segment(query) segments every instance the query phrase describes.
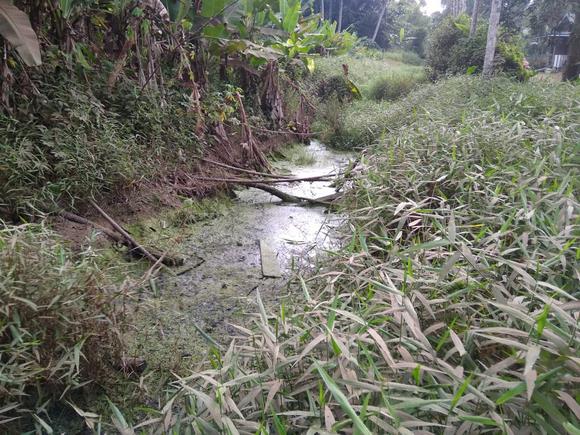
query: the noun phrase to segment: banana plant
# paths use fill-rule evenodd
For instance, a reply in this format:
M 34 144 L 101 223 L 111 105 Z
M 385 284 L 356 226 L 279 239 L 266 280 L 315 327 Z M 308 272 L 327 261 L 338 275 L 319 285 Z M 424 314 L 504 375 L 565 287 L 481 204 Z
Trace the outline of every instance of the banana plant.
M 31 25 L 27 14 L 22 11 L 15 6 L 8 0 L 0 0 L 0 34 L 18 53 L 26 65 L 31 66 L 38 66 L 42 63 L 38 38 Z

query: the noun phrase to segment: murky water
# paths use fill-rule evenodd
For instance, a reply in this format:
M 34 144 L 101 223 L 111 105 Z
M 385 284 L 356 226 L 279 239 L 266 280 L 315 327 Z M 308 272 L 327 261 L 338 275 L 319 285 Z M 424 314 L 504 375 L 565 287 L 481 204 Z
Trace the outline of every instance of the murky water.
M 193 257 L 201 257 L 204 263 L 179 276 L 164 274 L 160 282 L 160 297 L 151 303 L 148 311 L 156 318 L 147 324 L 143 324 L 138 345 L 153 359 L 153 365 L 189 365 L 181 360 L 188 357 L 197 360 L 204 356 L 208 341 L 204 334 L 221 344 L 227 344 L 234 333 L 231 324 L 248 324 L 248 313 L 255 312 L 255 291 L 259 291 L 266 304 L 274 307 L 279 300 L 292 290 L 287 284 L 292 274 L 300 268 L 313 267 L 317 261 L 317 257 L 337 243 L 335 228 L 342 222 L 342 217 L 332 213 L 322 206 L 302 206 L 285 203 L 263 191 L 251 188 L 238 191 L 234 206 L 224 215 L 209 221 L 194 224 L 194 235 L 187 244 Z M 316 163 L 308 166 L 295 166 L 286 162 L 278 163 L 276 167 L 298 177 L 337 173 L 348 163 L 349 155 L 337 153 L 316 142 L 312 142 L 306 149 L 316 158 Z M 280 189 L 298 196 L 317 198 L 336 192 L 329 182 L 301 182 L 276 186 Z M 264 278 L 262 274 L 259 244 L 262 239 L 276 254 L 283 274 L 282 278 Z

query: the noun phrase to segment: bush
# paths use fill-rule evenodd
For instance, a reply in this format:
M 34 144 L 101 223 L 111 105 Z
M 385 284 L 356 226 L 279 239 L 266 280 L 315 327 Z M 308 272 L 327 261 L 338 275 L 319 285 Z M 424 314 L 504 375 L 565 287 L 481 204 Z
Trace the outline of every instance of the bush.
M 128 81 L 118 83 L 119 89 L 111 95 L 106 90 L 105 77 L 96 73 L 90 86 L 53 70 L 53 74 L 46 73 L 35 81 L 41 93 L 28 101 L 22 100 L 22 107 L 10 114 L 0 113 L 0 205 L 12 212 L 29 212 L 36 209 L 49 210 L 55 206 L 73 206 L 80 199 L 126 187 L 138 181 L 162 176 L 167 168 L 179 164 L 179 154 L 193 156 L 201 149 L 195 133 L 195 118 L 188 109 L 186 97 L 168 90 L 164 107 L 159 104 L 159 96 L 141 95 L 137 85 Z
M 420 82 L 424 81 L 425 77 L 423 73 L 414 74 L 408 73 L 409 74 L 395 72 L 380 76 L 371 83 L 369 87 L 369 96 L 375 100 L 394 100 L 406 95 Z
M 395 61 L 410 65 L 419 66 L 424 65 L 424 61 L 415 51 L 402 50 L 390 50 L 383 53 L 383 58 Z
M 40 427 L 41 413 L 54 406 L 54 399 L 62 400 L 62 396 L 69 397 L 89 382 L 110 384 L 111 364 L 120 362 L 120 344 L 115 322 L 121 319 L 114 300 L 117 294 L 109 287 L 103 273 L 95 262 L 93 253 L 86 252 L 74 257 L 51 232 L 39 225 L 0 228 L 0 393 L 0 422 L 17 417 L 10 425 L 24 429 L 32 420 Z
M 336 148 L 343 149 L 360 149 L 370 145 L 379 137 L 385 129 L 386 121 L 390 109 L 391 103 L 384 101 L 367 101 L 357 101 L 346 107 L 340 108 L 341 112 L 335 113 L 337 120 L 332 124 L 326 124 L 325 134 L 321 139 L 326 143 Z
M 429 38 L 426 64 L 429 77 L 433 80 L 449 75 L 464 74 L 471 68 L 475 68 L 475 72 L 481 72 L 483 67 L 487 37 L 487 26 L 486 22 L 480 22 L 476 33 L 473 37 L 469 37 L 470 19 L 465 15 L 455 18 L 449 17 L 443 20 L 432 32 Z M 524 67 L 523 63 L 524 55 L 519 43 L 509 33 L 500 30 L 494 63 L 496 72 L 504 72 L 521 80 L 528 78 L 529 74 Z

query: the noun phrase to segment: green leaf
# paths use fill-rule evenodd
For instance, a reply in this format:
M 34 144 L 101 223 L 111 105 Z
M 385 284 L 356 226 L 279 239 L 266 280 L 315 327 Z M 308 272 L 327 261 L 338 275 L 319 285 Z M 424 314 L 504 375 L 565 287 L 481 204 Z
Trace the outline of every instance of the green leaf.
M 208 18 L 214 17 L 220 14 L 225 8 L 229 0 L 204 0 L 202 3 L 202 7 L 200 13 L 201 16 Z
M 472 375 L 470 375 L 462 384 L 457 391 L 453 398 L 451 403 L 451 407 L 449 411 L 450 414 L 468 387 L 471 381 L 472 377 Z
M 228 38 L 230 35 L 224 23 L 214 24 L 215 25 L 206 26 L 203 30 L 203 35 L 207 38 L 217 38 L 215 39 L 224 38 Z
M 522 382 L 515 387 L 507 391 L 498 398 L 495 403 L 498 405 L 502 405 L 514 397 L 526 391 L 526 386 L 525 382 Z M 561 367 L 557 367 L 539 376 L 536 380 L 535 385 L 537 386 L 552 375 L 560 371 Z
M 538 316 L 536 325 L 537 329 L 537 333 L 538 339 L 541 337 L 550 311 L 550 305 L 546 304 L 541 314 Z
M 563 426 L 568 433 L 568 434 L 573 435 L 580 435 L 580 428 L 579 428 L 575 426 L 571 423 L 569 422 L 567 422 L 563 424 Z
M 351 80 L 347 78 L 346 81 L 348 88 L 350 92 L 356 100 L 357 99 L 362 99 L 362 95 L 359 89 Z
M 294 31 L 298 23 L 300 17 L 301 9 L 301 0 L 292 0 L 292 4 L 288 4 L 288 0 L 279 0 L 280 4 L 280 10 L 282 21 L 282 29 L 289 33 Z
M 418 365 L 413 369 L 412 374 L 412 376 L 416 384 L 416 385 L 420 385 L 421 381 L 421 367 L 422 366 Z
M 123 435 L 132 434 L 134 433 L 128 424 L 123 415 L 116 405 L 109 399 L 107 397 L 107 401 L 112 412 L 113 413 L 112 420 L 115 426 Z
M 477 416 L 459 416 L 459 420 L 471 422 L 477 424 L 489 426 L 493 426 L 498 427 L 497 422 L 490 418 Z
M 315 366 L 327 387 L 330 391 L 345 413 L 352 419 L 355 429 L 360 433 L 364 435 L 371 435 L 371 432 L 357 414 L 349 403 L 347 399 L 338 386 L 319 363 L 315 361 Z
M 24 62 L 29 66 L 38 66 L 42 64 L 39 43 L 36 35 L 31 26 L 28 16 L 23 12 L 12 4 L 9 0 L 0 0 L 0 35 L 6 39 L 16 50 Z
M 304 57 L 303 60 L 304 63 L 310 73 L 313 73 L 315 69 L 315 63 L 313 58 L 309 57 Z

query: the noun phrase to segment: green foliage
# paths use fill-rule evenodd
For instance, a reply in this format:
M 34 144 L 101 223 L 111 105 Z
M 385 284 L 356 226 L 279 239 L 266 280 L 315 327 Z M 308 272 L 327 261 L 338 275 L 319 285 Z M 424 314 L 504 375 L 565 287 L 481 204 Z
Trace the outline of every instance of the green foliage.
M 447 17 L 430 33 L 427 55 L 427 68 L 430 78 L 434 80 L 448 75 L 465 74 L 468 70 L 481 72 L 483 66 L 487 36 L 487 26 L 485 22 L 479 22 L 476 34 L 469 38 L 469 31 L 470 21 L 468 16 L 463 15 L 457 18 Z M 513 36 L 502 30 L 499 39 L 495 64 L 496 72 L 504 72 L 521 80 L 530 77 L 523 65 L 524 55 L 519 43 L 515 41 Z
M 193 419 L 208 431 L 271 432 L 274 426 L 288 433 L 310 428 L 371 433 L 419 431 L 515 432 L 532 426 L 556 434 L 577 427 L 577 357 L 580 343 L 574 309 L 577 303 L 577 252 L 573 227 L 580 210 L 577 198 L 579 175 L 575 157 L 578 140 L 578 88 L 572 85 L 461 77 L 421 88 L 391 108 L 384 122 L 390 133 L 362 157 L 360 174 L 349 180 L 353 188 L 347 192 L 343 210 L 349 215 L 349 235 L 342 250 L 327 260 L 321 276 L 298 280 L 307 298 L 281 313 L 267 313 L 258 298 L 260 313 L 252 330 L 241 329 L 216 366 L 175 380 L 175 391 L 154 427 L 161 428 L 164 421 Z
M 105 88 L 99 98 L 99 76 L 95 75 L 92 89 L 61 74 L 45 75 L 40 95 L 34 98 L 21 108 L 23 112 L 30 111 L 28 116 L 18 117 L 1 114 L 0 165 L 3 169 L 0 175 L 0 204 L 12 210 L 26 211 L 39 210 L 49 211 L 55 206 L 73 206 L 79 200 L 159 177 L 186 156 L 195 156 L 200 148 L 199 141 L 193 132 L 196 120 L 188 105 L 188 98 L 178 93 L 168 93 L 163 107 L 152 95 L 139 95 L 139 88 L 129 81 L 119 83 L 119 93 L 108 95 Z
M 501 69 L 510 73 L 520 80 L 525 80 L 533 76 L 533 71 L 529 70 L 524 67 L 524 54 L 519 44 L 509 43 L 502 41 L 498 44 L 497 50 L 501 57 L 501 61 L 503 62 Z
M 318 106 L 317 118 L 313 128 L 318 132 L 325 143 L 341 149 L 360 148 L 370 145 L 380 135 L 382 124 L 388 105 L 385 100 L 393 100 L 408 93 L 415 85 L 425 81 L 424 69 L 416 65 L 418 57 L 403 51 L 385 52 L 368 49 L 357 49 L 352 54 L 320 59 L 317 63 L 317 69 L 308 82 L 313 94 L 323 103 Z M 354 101 L 343 75 L 343 65 L 347 65 L 350 79 L 360 90 L 363 101 Z M 408 57 L 412 61 L 412 65 L 401 62 Z
M 368 91 L 369 87 L 376 77 L 389 72 L 414 75 L 420 75 L 423 69 L 417 66 L 421 61 L 414 55 L 410 53 L 400 51 L 388 52 L 382 52 L 377 50 L 363 49 L 358 49 L 347 55 L 327 57 L 317 60 L 316 65 L 316 69 L 309 81 L 315 88 L 337 76 L 343 75 L 343 65 L 348 65 L 349 77 L 358 87 L 364 96 L 368 95 Z M 408 59 L 410 63 L 406 63 Z
M 293 143 L 285 146 L 277 150 L 273 155 L 274 158 L 289 162 L 294 165 L 306 166 L 314 164 L 316 160 L 315 156 L 309 151 L 304 144 L 297 143 Z
M 346 107 L 341 107 L 339 111 L 330 111 L 329 115 L 335 117 L 335 120 L 323 119 L 324 124 L 321 127 L 323 130 L 322 140 L 336 148 L 343 149 L 361 149 L 374 143 L 381 135 L 384 130 L 391 104 L 387 101 L 362 100 L 354 102 Z
M 45 413 L 58 403 L 79 393 L 87 382 L 110 384 L 112 366 L 120 363 L 120 345 L 117 324 L 122 318 L 116 302 L 117 293 L 107 285 L 108 280 L 96 261 L 94 252 L 86 251 L 74 256 L 46 227 L 34 225 L 16 227 L 3 227 L 0 231 L 0 358 L 2 365 L 0 380 L 0 421 L 5 424 L 14 418 L 6 427 L 25 429 L 34 424 L 39 433 L 50 427 Z
M 425 81 L 425 75 L 422 71 L 415 74 L 410 73 L 392 72 L 378 77 L 372 81 L 369 87 L 369 97 L 375 100 L 395 100 L 408 94 L 417 84 Z
M 194 200 L 190 198 L 186 198 L 179 207 L 169 213 L 167 218 L 172 226 L 180 228 L 199 222 L 213 219 L 217 217 L 222 216 L 231 205 L 231 200 L 226 197 L 218 196 L 214 198 L 206 198 L 199 200 Z

